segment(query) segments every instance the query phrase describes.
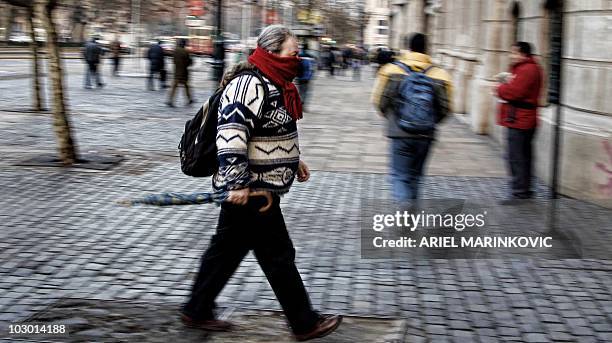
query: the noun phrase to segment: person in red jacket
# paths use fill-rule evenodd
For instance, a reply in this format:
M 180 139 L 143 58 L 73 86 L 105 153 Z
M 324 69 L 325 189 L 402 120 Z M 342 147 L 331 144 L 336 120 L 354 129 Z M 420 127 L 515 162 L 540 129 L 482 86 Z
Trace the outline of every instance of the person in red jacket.
M 532 162 L 532 143 L 538 122 L 538 103 L 542 86 L 543 73 L 541 68 L 537 63 L 532 55 L 531 43 L 523 42 L 518 42 L 512 45 L 510 59 L 512 64 L 510 68 L 510 75 L 506 81 L 497 86 L 497 94 L 500 99 L 500 103 L 498 115 L 498 124 L 507 127 L 507 137 L 508 161 L 511 177 L 512 199 L 526 199 L 534 197 L 531 188 Z

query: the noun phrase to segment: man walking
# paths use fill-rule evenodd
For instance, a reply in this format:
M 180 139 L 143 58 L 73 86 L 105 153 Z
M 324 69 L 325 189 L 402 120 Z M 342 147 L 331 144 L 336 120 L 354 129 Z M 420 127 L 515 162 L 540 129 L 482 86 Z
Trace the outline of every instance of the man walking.
M 85 81 L 85 89 L 92 89 L 91 82 L 91 78 L 95 78 L 96 85 L 100 88 L 104 86 L 101 80 L 101 78 L 98 70 L 98 66 L 100 62 L 100 58 L 104 52 L 101 47 L 97 43 L 96 37 L 87 42 L 83 51 L 84 58 L 87 65 Z
M 164 51 L 161 45 L 161 41 L 158 41 L 157 44 L 153 44 L 150 48 L 147 53 L 147 57 L 149 60 L 150 64 L 148 82 L 148 90 L 154 90 L 154 84 L 153 80 L 156 74 L 160 73 L 160 84 L 161 88 L 167 88 L 165 81 L 165 60 Z
M 174 52 L 173 58 L 174 62 L 174 81 L 173 81 L 170 93 L 169 98 L 166 104 L 170 107 L 174 107 L 173 103 L 176 90 L 179 84 L 184 85 L 186 96 L 188 100 L 188 104 L 192 104 L 193 100 L 191 96 L 188 77 L 189 72 L 188 68 L 192 63 L 192 59 L 189 54 L 189 52 L 185 49 L 186 43 L 185 39 L 180 39 L 177 47 Z
M 223 91 L 218 109 L 218 131 L 216 139 L 219 168 L 212 179 L 214 189 L 227 191 L 230 195 L 222 205 L 216 232 L 202 258 L 200 268 L 189 299 L 182 309 L 181 319 L 188 326 L 210 331 L 226 331 L 232 329 L 232 324 L 216 318 L 214 311 L 216 298 L 248 252 L 252 250 L 280 304 L 296 340 L 303 341 L 319 338 L 329 334 L 338 328 L 342 320 L 342 316 L 321 314 L 314 310 L 295 263 L 296 252 L 286 227 L 280 204 L 280 196 L 288 192 L 294 180 L 305 182 L 311 177 L 308 168 L 300 158 L 297 122 L 302 116 L 301 100 L 292 79 L 297 76 L 299 65 L 297 38 L 290 30 L 279 24 L 264 28 L 258 38 L 256 50 L 249 58 L 226 72 L 222 82 Z M 248 198 L 251 191 L 270 192 L 273 199 L 272 207 L 264 212 L 258 211 L 262 204 Z
M 433 66 L 430 57 L 425 54 L 426 48 L 426 37 L 420 33 L 416 33 L 404 40 L 404 48 L 410 51 L 403 51 L 396 62 L 386 64 L 380 70 L 374 88 L 372 99 L 380 114 L 387 119 L 386 136 L 391 139 L 391 176 L 394 199 L 399 202 L 409 201 L 418 197 L 419 183 L 431 145 L 435 135 L 435 125 L 450 112 L 449 101 L 451 97 L 451 88 L 450 75 L 440 68 Z M 400 121 L 404 113 L 400 116 L 400 105 L 409 103 L 424 94 L 406 94 L 405 78 L 413 76 L 421 77 L 423 73 L 426 78 L 424 82 L 433 83 L 433 89 L 426 89 L 430 93 L 435 93 L 430 103 L 425 102 L 421 103 L 431 107 L 419 109 L 431 114 L 431 125 L 425 128 L 409 128 L 407 124 Z
M 509 168 L 511 176 L 511 199 L 528 199 L 534 197 L 531 188 L 532 164 L 532 141 L 536 130 L 538 101 L 541 90 L 543 77 L 541 68 L 533 58 L 531 44 L 524 42 L 517 42 L 511 48 L 511 53 L 510 57 L 511 65 L 510 69 L 511 75 L 505 83 L 501 83 L 497 88 L 497 94 L 501 100 L 498 115 L 498 124 L 507 127 L 507 153 Z
M 337 57 L 335 51 L 336 51 L 335 47 L 330 47 L 329 52 L 329 57 L 327 61 L 329 72 L 329 76 L 334 76 L 337 59 Z
M 110 47 L 111 55 L 113 62 L 113 76 L 118 76 L 119 67 L 120 63 L 121 44 L 118 38 L 118 36 L 115 36 L 115 40 L 111 43 Z

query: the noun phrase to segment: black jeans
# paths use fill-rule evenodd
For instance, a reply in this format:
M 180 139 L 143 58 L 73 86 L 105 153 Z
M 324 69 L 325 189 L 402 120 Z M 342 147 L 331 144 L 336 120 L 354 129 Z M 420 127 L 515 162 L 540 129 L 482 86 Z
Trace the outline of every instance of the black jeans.
M 149 73 L 149 75 L 147 79 L 148 83 L 148 88 L 151 90 L 155 89 L 154 88 L 154 78 L 157 73 L 159 73 L 160 87 L 165 88 L 166 86 L 166 73 L 165 69 L 160 69 L 150 68 Z
M 532 167 L 532 143 L 535 132 L 535 128 L 531 129 L 524 129 L 508 128 L 507 134 L 508 158 L 508 162 L 511 175 L 511 180 L 512 196 L 516 198 L 530 198 L 532 195 L 531 187 Z
M 299 273 L 295 265 L 295 250 L 286 228 L 283 216 L 279 204 L 279 197 L 275 195 L 272 207 L 264 213 L 259 213 L 258 208 L 263 204 L 263 199 L 251 199 L 247 206 L 239 206 L 226 203 L 222 205 L 217 230 L 201 260 L 201 266 L 189 300 L 183 307 L 184 313 L 194 319 L 201 320 L 214 318 L 213 310 L 215 306 L 214 301 L 249 250 L 253 250 L 255 256 L 283 309 L 290 326 L 295 334 L 302 334 L 312 330 L 320 317 L 313 309 Z

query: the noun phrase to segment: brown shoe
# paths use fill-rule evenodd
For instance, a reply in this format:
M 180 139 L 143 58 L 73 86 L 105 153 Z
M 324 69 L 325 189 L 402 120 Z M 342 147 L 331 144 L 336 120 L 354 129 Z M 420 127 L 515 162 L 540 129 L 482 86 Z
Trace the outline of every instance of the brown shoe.
M 233 324 L 231 322 L 220 320 L 215 319 L 207 320 L 195 320 L 184 314 L 182 312 L 180 318 L 184 325 L 188 327 L 193 328 L 201 329 L 207 331 L 211 331 L 224 332 L 229 331 L 233 328 Z
M 323 337 L 331 333 L 338 328 L 342 320 L 342 316 L 338 315 L 323 315 L 320 319 L 313 330 L 308 333 L 294 336 L 297 341 L 304 341 L 317 338 Z

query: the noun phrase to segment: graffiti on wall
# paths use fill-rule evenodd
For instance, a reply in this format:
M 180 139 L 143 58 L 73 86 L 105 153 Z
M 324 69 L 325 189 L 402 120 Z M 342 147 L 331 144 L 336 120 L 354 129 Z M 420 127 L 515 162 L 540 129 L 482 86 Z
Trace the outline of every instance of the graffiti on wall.
M 612 197 L 612 145 L 609 140 L 602 141 L 602 143 L 608 159 L 605 163 L 603 162 L 597 162 L 595 165 L 596 168 L 604 173 L 605 173 L 605 178 L 607 178 L 607 183 L 601 184 L 598 185 L 599 191 L 606 196 Z

